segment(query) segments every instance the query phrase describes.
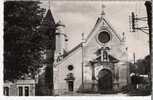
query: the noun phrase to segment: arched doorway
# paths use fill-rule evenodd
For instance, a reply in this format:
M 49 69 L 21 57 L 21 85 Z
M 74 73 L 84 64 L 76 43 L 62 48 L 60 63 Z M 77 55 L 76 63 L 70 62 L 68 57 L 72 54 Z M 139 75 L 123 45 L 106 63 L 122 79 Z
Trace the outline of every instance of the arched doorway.
M 112 86 L 113 88 L 112 83 L 112 72 L 110 70 L 106 69 L 104 69 L 100 70 L 100 72 L 98 74 L 98 91 L 100 92 L 101 91 L 105 91 L 112 90 Z

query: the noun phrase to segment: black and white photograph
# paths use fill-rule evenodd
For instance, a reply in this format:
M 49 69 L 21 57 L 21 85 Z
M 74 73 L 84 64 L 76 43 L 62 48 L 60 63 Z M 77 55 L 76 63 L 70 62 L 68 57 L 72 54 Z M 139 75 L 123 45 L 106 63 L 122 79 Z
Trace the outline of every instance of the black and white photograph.
M 4 19 L 3 39 L 4 43 L 3 62 L 3 95 L 6 96 L 99 96 L 103 98 L 105 96 L 115 96 L 136 97 L 143 96 L 150 97 L 152 93 L 152 77 L 151 73 L 152 43 L 152 1 L 150 0 L 125 1 L 101 0 L 26 0 L 28 1 L 20 0 L 4 0 Z

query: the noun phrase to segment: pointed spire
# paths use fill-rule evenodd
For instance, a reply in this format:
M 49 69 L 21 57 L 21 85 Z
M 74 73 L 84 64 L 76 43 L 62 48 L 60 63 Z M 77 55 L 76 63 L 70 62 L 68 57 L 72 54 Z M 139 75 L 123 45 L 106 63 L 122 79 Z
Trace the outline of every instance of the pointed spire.
M 50 9 L 48 9 L 47 13 L 43 21 L 44 22 L 47 24 L 48 24 L 49 27 L 54 27 L 55 25 L 55 21 L 52 14 Z
M 46 15 L 44 19 L 44 21 L 46 21 L 48 25 L 48 26 L 53 27 L 55 26 L 55 21 L 52 14 L 51 9 L 51 0 L 48 0 L 48 10 Z
M 48 31 L 55 30 L 56 27 L 55 22 L 55 21 L 52 14 L 50 9 L 49 8 L 45 17 L 44 16 L 42 23 L 40 27 L 40 31 L 46 32 L 44 31 L 48 32 L 46 31 L 50 30 Z

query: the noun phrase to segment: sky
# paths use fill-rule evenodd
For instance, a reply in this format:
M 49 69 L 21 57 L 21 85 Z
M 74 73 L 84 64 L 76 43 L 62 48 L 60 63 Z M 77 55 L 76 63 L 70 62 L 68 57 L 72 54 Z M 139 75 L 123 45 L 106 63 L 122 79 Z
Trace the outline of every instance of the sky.
M 106 5 L 105 6 L 104 10 L 106 15 L 105 16 L 107 19 L 111 24 L 117 33 L 121 36 L 124 31 L 125 33 L 126 39 L 126 43 L 128 48 L 129 60 L 133 61 L 133 53 L 135 53 L 136 57 L 136 59 L 143 59 L 148 53 L 149 55 L 149 46 L 148 41 L 149 37 L 148 34 L 144 33 L 140 31 L 134 32 L 130 32 L 129 21 L 129 17 L 132 11 L 136 13 L 139 17 L 146 17 L 146 9 L 144 3 L 144 1 L 133 1 L 135 2 L 129 1 L 114 1 L 106 1 L 79 1 L 51 1 L 50 4 L 50 8 L 52 12 L 52 13 L 56 23 L 60 20 L 66 25 L 65 29 L 65 33 L 67 34 L 69 38 L 68 47 L 69 50 L 73 48 L 78 44 L 80 43 L 82 38 L 80 34 L 84 33 L 86 38 L 94 26 L 98 17 L 101 16 L 102 8 L 102 4 Z M 48 9 L 49 7 L 49 2 L 47 1 L 42 1 L 41 7 Z M 137 25 L 142 25 L 142 22 Z M 143 23 L 143 25 L 148 25 L 145 23 Z

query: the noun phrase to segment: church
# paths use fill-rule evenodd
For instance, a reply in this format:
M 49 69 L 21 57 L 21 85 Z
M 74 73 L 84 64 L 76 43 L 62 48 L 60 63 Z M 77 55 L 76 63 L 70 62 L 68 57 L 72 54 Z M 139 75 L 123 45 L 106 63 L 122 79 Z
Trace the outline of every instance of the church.
M 56 24 L 56 46 L 54 60 L 53 74 L 54 90 L 53 90 L 55 95 L 61 95 L 65 93 L 74 93 L 78 92 L 83 93 L 106 93 L 111 91 L 115 92 L 120 91 L 124 88 L 128 86 L 129 82 L 129 72 L 128 59 L 128 55 L 124 33 L 123 31 L 123 36 L 120 36 L 115 30 L 112 26 L 108 19 L 107 19 L 104 11 L 102 11 L 102 13 L 100 17 L 98 17 L 96 23 L 87 37 L 88 38 L 84 38 L 84 34 L 82 34 L 82 42 L 75 47 L 71 50 L 69 52 L 66 48 L 67 42 L 68 41 L 67 36 L 65 33 L 64 28 L 66 28 L 64 24 L 60 21 Z

